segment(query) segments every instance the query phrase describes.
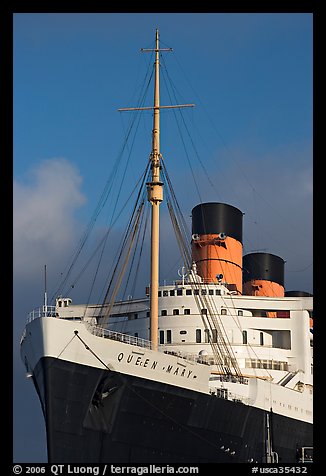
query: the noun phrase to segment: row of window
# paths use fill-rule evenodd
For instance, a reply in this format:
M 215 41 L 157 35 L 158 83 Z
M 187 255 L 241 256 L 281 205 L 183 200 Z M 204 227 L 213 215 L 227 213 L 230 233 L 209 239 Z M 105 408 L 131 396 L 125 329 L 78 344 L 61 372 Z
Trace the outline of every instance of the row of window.
M 191 290 L 193 289 L 170 289 L 172 290 L 167 291 L 169 290 L 158 291 L 158 297 L 179 296 L 187 295 L 185 296 L 194 295 L 200 295 L 198 294 L 205 295 L 221 295 L 221 291 L 219 289 L 215 289 L 215 293 L 214 294 L 214 289 L 202 289 L 200 293 L 198 289 Z
M 190 315 L 192 311 L 188 308 L 184 308 L 182 312 L 177 308 L 172 309 L 172 314 L 168 314 L 168 310 L 164 309 L 161 310 L 161 316 L 174 315 L 179 315 L 182 313 L 186 315 Z M 267 317 L 272 312 L 261 310 L 251 310 L 252 317 Z M 112 314 L 112 317 L 128 317 L 129 320 L 138 319 L 138 313 L 131 313 L 126 315 L 118 314 Z M 276 315 L 272 317 L 290 317 L 290 311 L 275 311 Z M 221 308 L 220 315 L 227 315 L 229 311 L 225 308 Z M 237 316 L 244 316 L 244 311 L 240 309 L 241 310 L 237 310 Z M 209 314 L 207 309 L 201 309 L 201 314 L 205 315 Z M 148 310 L 146 313 L 146 317 L 150 317 L 150 313 Z M 197 312 L 193 313 L 197 315 Z
M 188 308 L 184 308 L 183 310 L 183 314 L 185 315 L 189 315 L 191 314 L 191 310 Z M 180 315 L 180 310 L 178 309 L 173 309 L 172 311 L 172 315 Z M 168 311 L 166 309 L 162 309 L 161 312 L 161 316 L 166 316 L 168 315 Z M 223 315 L 227 315 L 227 309 L 223 308 L 222 307 L 220 314 Z M 203 315 L 207 315 L 207 309 L 201 309 L 201 314 Z M 243 310 L 238 310 L 237 313 L 238 316 L 243 316 Z
M 211 331 L 208 329 L 204 329 L 204 342 L 206 343 L 212 342 L 217 344 L 218 340 L 218 334 L 216 328 Z M 172 343 L 172 334 L 171 330 L 160 330 L 159 335 L 159 340 L 160 344 L 168 343 Z M 203 342 L 202 339 L 202 329 L 196 329 L 196 334 L 195 343 L 199 343 Z M 242 332 L 243 344 L 247 344 L 248 340 L 247 331 L 245 330 Z M 260 345 L 264 346 L 264 336 L 263 332 L 260 332 Z M 184 330 L 179 330 L 180 335 L 186 335 L 188 331 Z M 185 339 L 182 339 L 181 342 L 185 342 Z M 211 340 L 208 338 L 211 337 Z M 258 368 L 260 367 L 255 367 Z
M 245 367 L 258 369 L 259 368 L 277 370 L 281 370 L 288 371 L 288 363 L 286 362 L 273 360 L 261 359 L 245 359 Z
M 172 331 L 170 330 L 160 330 L 159 333 L 159 343 L 162 344 L 166 343 L 168 344 L 172 342 Z M 196 343 L 201 343 L 202 341 L 202 330 L 200 329 L 196 329 Z M 207 343 L 209 342 L 209 330 L 205 328 L 204 333 L 204 342 Z M 217 330 L 213 330 L 212 337 L 212 342 L 217 342 Z M 187 331 L 185 330 L 181 330 L 180 329 L 179 334 L 183 336 L 187 335 Z M 181 342 L 185 342 L 185 339 L 181 339 Z

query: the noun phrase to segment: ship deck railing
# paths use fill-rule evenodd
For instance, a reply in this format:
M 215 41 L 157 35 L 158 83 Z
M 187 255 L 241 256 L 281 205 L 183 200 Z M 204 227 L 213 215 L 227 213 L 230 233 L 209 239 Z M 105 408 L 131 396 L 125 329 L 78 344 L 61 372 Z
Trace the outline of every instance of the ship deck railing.
M 44 317 L 58 317 L 56 313 L 56 306 L 53 306 L 45 305 L 43 306 L 35 309 L 31 311 L 28 315 L 27 320 L 27 324 L 34 320 L 34 319 Z
M 87 323 L 87 328 L 89 332 L 96 336 L 118 341 L 132 345 L 136 346 L 151 349 L 151 342 L 147 340 L 138 337 L 109 330 L 94 324 Z
M 144 348 L 151 349 L 152 346 L 151 341 L 134 336 L 113 331 L 91 323 L 87 323 L 87 329 L 94 335 L 101 337 L 110 339 Z M 158 350 L 163 353 L 173 355 L 181 359 L 187 360 L 188 362 L 195 363 L 200 363 L 210 365 L 210 364 L 202 359 L 202 357 L 197 354 L 190 353 L 179 351 L 169 351 L 165 349 L 163 345 L 159 345 Z

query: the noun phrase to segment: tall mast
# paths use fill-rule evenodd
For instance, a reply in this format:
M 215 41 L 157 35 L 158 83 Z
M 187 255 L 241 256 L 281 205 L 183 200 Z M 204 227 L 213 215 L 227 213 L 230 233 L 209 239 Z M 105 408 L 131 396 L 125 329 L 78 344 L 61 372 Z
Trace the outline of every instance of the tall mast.
M 151 260 L 150 283 L 150 333 L 151 347 L 154 351 L 158 349 L 158 298 L 159 276 L 159 206 L 163 199 L 163 182 L 160 181 L 161 155 L 160 150 L 160 109 L 165 108 L 176 108 L 194 106 L 194 104 L 189 104 L 162 106 L 160 104 L 160 86 L 159 82 L 160 78 L 159 69 L 160 65 L 159 60 L 159 51 L 172 51 L 172 48 L 159 48 L 159 32 L 156 28 L 155 49 L 141 49 L 142 52 L 155 52 L 155 61 L 154 65 L 155 69 L 154 86 L 154 107 L 126 108 L 120 108 L 118 111 L 153 110 L 152 150 L 150 155 L 151 167 L 151 181 L 147 183 L 148 201 L 152 204 L 151 217 Z
M 156 31 L 155 60 L 155 73 L 154 104 L 153 126 L 152 137 L 151 165 L 152 175 L 152 181 L 147 184 L 148 195 L 148 199 L 152 206 L 151 215 L 151 264 L 150 287 L 150 338 L 153 350 L 157 350 L 158 346 L 158 297 L 159 275 L 159 206 L 163 198 L 163 184 L 160 180 L 160 106 L 159 73 L 159 34 L 157 29 Z

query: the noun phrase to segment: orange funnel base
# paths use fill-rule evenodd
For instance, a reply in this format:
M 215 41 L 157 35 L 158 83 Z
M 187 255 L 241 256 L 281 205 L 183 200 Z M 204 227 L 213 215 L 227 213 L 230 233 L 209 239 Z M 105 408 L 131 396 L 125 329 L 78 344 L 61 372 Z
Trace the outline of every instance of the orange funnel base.
M 284 297 L 284 287 L 278 283 L 266 280 L 255 279 L 244 283 L 243 287 L 243 291 L 245 295 L 257 296 L 280 297 Z
M 205 235 L 199 235 L 192 242 L 192 260 L 196 263 L 198 275 L 202 277 L 203 281 L 206 283 L 218 282 L 217 275 L 223 275 L 221 281 L 233 286 L 238 293 L 242 294 L 242 244 L 235 239 L 229 236 L 221 238 L 219 234 L 207 234 Z

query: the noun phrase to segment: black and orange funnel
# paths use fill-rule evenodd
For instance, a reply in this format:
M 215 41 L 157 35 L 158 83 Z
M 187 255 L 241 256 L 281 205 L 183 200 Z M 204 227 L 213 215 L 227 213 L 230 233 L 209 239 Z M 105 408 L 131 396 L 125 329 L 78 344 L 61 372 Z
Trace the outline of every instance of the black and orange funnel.
M 192 209 L 192 260 L 196 263 L 198 276 L 199 274 L 205 283 L 211 283 L 220 281 L 227 284 L 229 289 L 242 294 L 242 225 L 243 213 L 238 209 L 226 203 L 201 203 Z
M 278 256 L 269 253 L 257 252 L 255 253 L 249 253 L 243 257 L 243 293 L 247 295 L 265 296 L 274 297 L 284 297 L 284 260 Z

